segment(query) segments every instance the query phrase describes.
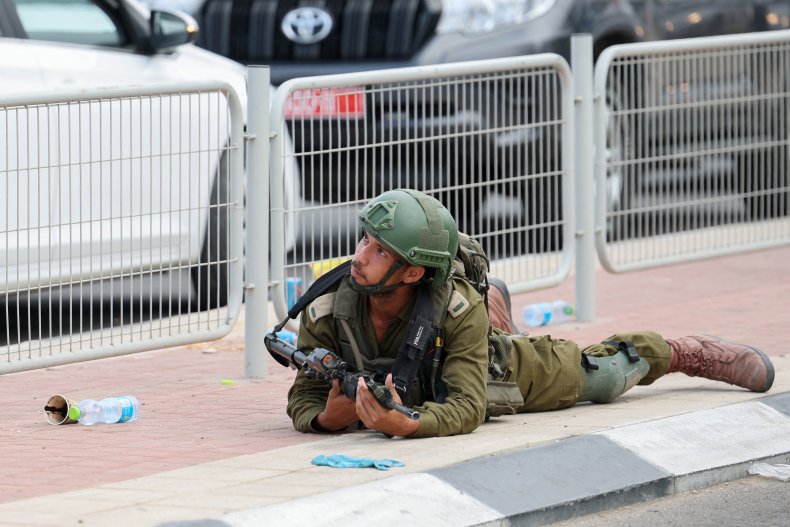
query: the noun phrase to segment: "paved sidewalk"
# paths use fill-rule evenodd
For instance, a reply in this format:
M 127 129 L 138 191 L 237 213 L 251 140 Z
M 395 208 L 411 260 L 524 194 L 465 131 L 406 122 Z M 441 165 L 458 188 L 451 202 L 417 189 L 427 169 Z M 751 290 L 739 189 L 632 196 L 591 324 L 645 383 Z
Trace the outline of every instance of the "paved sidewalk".
M 496 524 L 541 525 L 726 481 L 745 475 L 756 458 L 769 463 L 786 463 L 790 458 L 790 394 L 785 393 L 755 402 L 739 403 L 562 439 L 533 447 L 481 457 L 425 472 L 404 474 L 264 507 L 231 513 L 218 518 L 170 523 L 172 527 L 239 527 L 259 525 L 343 525 L 351 518 L 358 525 L 402 523 L 408 525 L 471 525 Z
M 371 432 L 324 436 L 296 433 L 284 413 L 285 397 L 293 372 L 270 361 L 267 379 L 244 379 L 243 319 L 229 336 L 221 341 L 2 376 L 0 400 L 4 418 L 0 424 L 0 526 L 111 525 L 147 526 L 209 518 L 227 519 L 228 524 L 251 524 L 289 501 L 345 489 L 348 493 L 378 486 L 386 490 L 404 480 L 412 495 L 419 487 L 413 481 L 439 477 L 448 482 L 466 461 L 483 471 L 481 463 L 514 455 L 551 464 L 555 456 L 550 448 L 558 441 L 618 441 L 631 427 L 656 423 L 696 435 L 673 418 L 704 422 L 706 411 L 728 416 L 720 426 L 744 440 L 745 461 L 761 458 L 781 459 L 790 452 L 790 437 L 780 416 L 787 414 L 785 394 L 790 392 L 790 324 L 790 246 L 622 275 L 597 273 L 597 320 L 591 323 L 569 323 L 547 328 L 552 334 L 585 344 L 602 340 L 619 330 L 653 329 L 669 337 L 698 333 L 714 333 L 757 345 L 770 356 L 778 369 L 774 389 L 764 395 L 678 374 L 665 377 L 650 387 L 637 387 L 610 405 L 581 405 L 563 411 L 498 418 L 466 436 L 417 440 L 388 439 Z M 132 393 L 143 402 L 141 419 L 130 424 L 92 427 L 48 425 L 42 410 L 47 397 L 58 392 L 75 399 Z M 316 467 L 309 462 L 317 454 L 397 458 L 407 466 L 386 471 Z M 738 477 L 746 462 L 723 457 L 717 462 L 733 467 L 709 466 L 687 481 L 686 486 L 706 484 L 710 478 Z M 574 284 L 572 279 L 561 286 L 514 297 L 515 320 L 526 303 L 563 297 L 573 301 Z M 444 508 L 435 516 L 449 526 L 471 521 L 459 520 Z M 748 431 L 781 432 L 776 438 L 746 435 Z M 756 425 L 737 412 L 770 420 Z M 435 504 L 455 504 L 449 493 Z M 689 451 L 706 455 L 704 442 Z M 488 519 L 495 521 L 501 511 L 495 507 Z M 453 486 L 465 498 L 475 493 Z M 524 461 L 525 472 L 535 461 Z M 579 505 L 561 510 L 585 510 Z

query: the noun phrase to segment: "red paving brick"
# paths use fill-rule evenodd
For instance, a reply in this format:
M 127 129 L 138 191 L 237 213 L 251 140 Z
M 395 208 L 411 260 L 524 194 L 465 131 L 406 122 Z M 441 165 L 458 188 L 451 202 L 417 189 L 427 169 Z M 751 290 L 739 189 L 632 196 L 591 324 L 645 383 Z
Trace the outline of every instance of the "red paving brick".
M 582 344 L 598 342 L 616 332 L 645 329 L 655 330 L 666 337 L 705 333 L 718 335 L 756 345 L 769 355 L 782 355 L 790 351 L 790 246 L 774 249 L 729 256 L 621 274 L 612 274 L 601 271 L 596 274 L 596 320 L 591 323 L 572 322 L 535 330 L 535 334 L 551 333 L 558 337 L 574 340 Z M 521 321 L 521 310 L 528 303 L 563 298 L 575 302 L 574 276 L 564 283 L 555 287 L 518 295 L 513 300 L 513 313 L 517 322 Z
M 295 432 L 285 412 L 285 396 L 294 372 L 270 361 L 266 380 L 244 379 L 244 339 L 237 330 L 221 341 L 5 375 L 0 386 L 0 461 L 0 503 L 99 485 L 322 438 Z M 601 272 L 596 275 L 596 322 L 588 323 L 573 322 L 533 331 L 575 340 L 582 344 L 597 342 L 620 330 L 653 329 L 668 337 L 699 333 L 714 333 L 755 344 L 771 355 L 787 354 L 790 337 L 790 246 L 782 248 L 617 275 Z M 42 408 L 50 395 L 58 392 L 76 400 L 126 394 L 136 395 L 142 403 L 141 419 L 129 424 L 88 427 L 77 425 L 58 426 L 48 425 Z M 574 302 L 574 277 L 560 286 L 514 296 L 514 317 L 520 322 L 522 307 L 531 302 L 564 298 Z M 221 385 L 223 379 L 235 380 L 234 385 Z
M 202 353 L 203 346 L 182 347 L 6 375 L 2 379 L 0 402 L 4 415 L 0 428 L 0 480 L 5 484 L 0 495 L 0 503 L 55 492 L 75 490 L 281 446 L 311 440 L 317 437 L 295 432 L 284 412 L 284 397 L 294 373 L 273 363 L 266 381 L 243 379 L 244 353 L 238 347 L 228 349 L 220 343 L 213 343 L 211 349 L 221 349 L 215 353 Z M 142 403 L 140 420 L 127 424 L 87 427 L 80 425 L 52 426 L 46 420 L 43 408 L 49 396 L 56 392 L 76 400 L 126 394 L 136 395 Z M 233 386 L 219 384 L 222 379 L 236 380 Z M 260 404 L 267 397 L 272 403 Z

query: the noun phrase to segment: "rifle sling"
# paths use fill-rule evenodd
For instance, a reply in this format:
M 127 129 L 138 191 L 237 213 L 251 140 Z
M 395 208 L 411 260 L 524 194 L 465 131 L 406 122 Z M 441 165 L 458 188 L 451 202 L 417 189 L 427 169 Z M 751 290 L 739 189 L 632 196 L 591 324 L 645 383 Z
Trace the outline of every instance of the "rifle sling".
M 353 332 L 346 319 L 338 319 L 349 340 L 352 351 L 355 359 L 357 372 L 364 372 L 364 365 L 362 357 Z
M 351 259 L 320 276 L 315 282 L 313 282 L 307 290 L 293 306 L 288 312 L 288 317 L 294 319 L 311 303 L 317 298 L 322 295 L 341 279 L 348 271 L 351 265 Z

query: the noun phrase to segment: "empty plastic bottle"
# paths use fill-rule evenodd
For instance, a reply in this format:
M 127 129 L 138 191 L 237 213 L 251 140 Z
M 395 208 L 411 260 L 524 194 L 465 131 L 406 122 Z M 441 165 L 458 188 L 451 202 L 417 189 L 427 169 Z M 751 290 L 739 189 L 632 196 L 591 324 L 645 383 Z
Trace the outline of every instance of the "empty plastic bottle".
M 523 321 L 530 327 L 538 327 L 547 325 L 551 323 L 557 323 L 564 322 L 573 318 L 575 311 L 573 306 L 564 300 L 557 300 L 550 303 L 546 302 L 530 304 L 524 307 L 523 312 Z
M 563 300 L 556 300 L 551 305 L 551 316 L 550 323 L 558 323 L 565 322 L 574 318 L 575 314 L 575 309 L 573 305 Z
M 87 399 L 80 401 L 76 407 L 72 406 L 69 410 L 69 417 L 73 420 L 77 420 L 80 424 L 91 425 L 103 423 L 105 424 L 129 422 L 137 419 L 139 415 L 139 408 L 140 404 L 137 398 L 133 396 L 120 396 L 118 397 L 109 397 L 98 401 L 91 399 Z
M 526 305 L 523 310 L 523 319 L 526 325 L 530 327 L 539 327 L 548 324 L 551 318 L 551 304 L 546 302 L 537 303 Z

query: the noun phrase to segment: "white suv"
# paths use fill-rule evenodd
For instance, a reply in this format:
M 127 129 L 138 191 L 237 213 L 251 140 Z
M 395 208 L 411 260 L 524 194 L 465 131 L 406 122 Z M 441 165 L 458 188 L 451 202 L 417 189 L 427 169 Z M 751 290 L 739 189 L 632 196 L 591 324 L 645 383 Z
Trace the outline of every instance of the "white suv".
M 0 346 L 44 335 L 47 321 L 25 319 L 59 316 L 40 307 L 32 309 L 28 305 L 56 304 L 63 309 L 85 310 L 90 303 L 133 299 L 136 304 L 125 304 L 127 313 L 143 305 L 142 297 L 162 296 L 186 298 L 188 309 L 218 307 L 228 302 L 229 218 L 235 205 L 229 201 L 228 176 L 227 98 L 217 93 L 123 98 L 66 104 L 55 108 L 44 105 L 10 107 L 6 102 L 23 94 L 137 86 L 186 81 L 224 81 L 231 85 L 246 108 L 245 69 L 241 65 L 192 45 L 198 28 L 187 14 L 150 10 L 135 0 L 0 0 L 0 103 L 0 170 L 0 316 L 6 310 Z M 173 304 L 146 300 L 146 318 L 173 314 Z

